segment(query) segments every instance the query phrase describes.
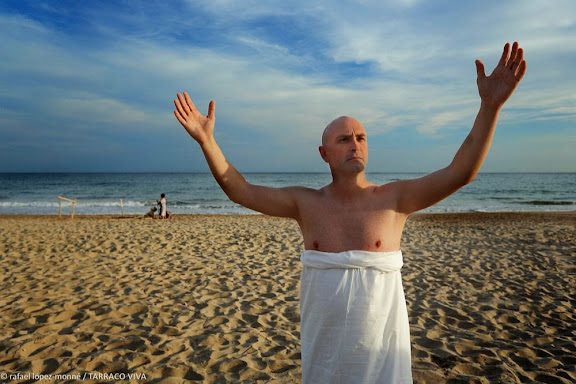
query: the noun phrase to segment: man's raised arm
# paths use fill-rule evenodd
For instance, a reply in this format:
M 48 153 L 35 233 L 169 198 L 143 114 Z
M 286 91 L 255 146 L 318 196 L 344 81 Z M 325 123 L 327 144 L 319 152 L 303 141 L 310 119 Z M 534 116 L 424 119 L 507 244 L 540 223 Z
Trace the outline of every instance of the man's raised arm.
M 244 178 L 226 159 L 215 140 L 213 133 L 215 122 L 215 101 L 210 101 L 207 116 L 201 115 L 186 92 L 182 95 L 177 93 L 177 98 L 174 102 L 176 108 L 174 112 L 175 116 L 193 139 L 197 141 L 201 148 L 211 171 L 214 177 L 227 196 L 233 201 L 246 207 L 268 215 L 297 218 L 298 211 L 295 196 L 296 188 L 269 188 L 250 184 Z
M 397 210 L 402 213 L 409 214 L 428 207 L 442 200 L 473 180 L 479 171 L 490 148 L 499 115 L 500 110 L 506 101 L 512 94 L 525 74 L 526 68 L 526 63 L 523 58 L 523 51 L 515 41 L 512 47 L 507 43 L 504 48 L 500 61 L 490 76 L 485 75 L 484 65 L 480 60 L 476 60 L 478 90 L 481 98 L 481 106 L 471 131 L 458 151 L 450 165 L 445 168 L 418 179 L 401 181 L 392 186 L 399 197 Z

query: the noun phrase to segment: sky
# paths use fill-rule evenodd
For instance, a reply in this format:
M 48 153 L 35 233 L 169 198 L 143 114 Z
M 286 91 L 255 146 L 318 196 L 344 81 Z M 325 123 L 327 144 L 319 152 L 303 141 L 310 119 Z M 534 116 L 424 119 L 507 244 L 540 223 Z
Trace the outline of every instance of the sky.
M 328 172 L 318 153 L 322 131 L 332 119 L 346 114 L 360 120 L 368 132 L 369 172 L 430 172 L 447 166 L 472 127 L 480 102 L 476 86 L 475 59 L 483 60 L 488 75 L 500 59 L 504 43 L 518 41 L 525 51 L 527 73 L 511 99 L 504 105 L 491 151 L 481 171 L 486 172 L 576 172 L 576 2 L 572 0 L 488 0 L 483 2 L 434 0 L 296 1 L 217 0 L 46 1 L 8 0 L 0 4 L 0 172 L 208 172 L 201 150 L 173 116 L 175 93 L 187 91 L 201 112 L 206 114 L 209 100 L 216 100 L 216 139 L 228 159 L 242 172 Z

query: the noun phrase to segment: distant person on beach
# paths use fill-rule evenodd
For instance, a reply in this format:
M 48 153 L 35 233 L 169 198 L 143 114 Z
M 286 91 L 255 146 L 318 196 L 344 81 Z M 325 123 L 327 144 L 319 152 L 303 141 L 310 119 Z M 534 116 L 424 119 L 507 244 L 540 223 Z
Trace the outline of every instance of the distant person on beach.
M 167 217 L 167 212 L 165 195 L 166 194 L 162 193 L 160 198 L 161 199 L 157 201 L 157 203 L 159 207 L 159 218 L 162 219 L 166 219 Z
M 329 123 L 323 132 L 319 155 L 330 167 L 333 182 L 318 190 L 301 187 L 273 188 L 250 184 L 227 160 L 214 139 L 215 101 L 210 101 L 207 116 L 200 114 L 187 93 L 176 95 L 174 115 L 193 139 L 199 144 L 214 177 L 231 200 L 248 208 L 268 215 L 291 218 L 297 221 L 302 231 L 305 251 L 301 254 L 302 267 L 300 304 L 301 314 L 302 374 L 304 383 L 412 383 L 409 325 L 400 272 L 403 263 L 400 248 L 402 231 L 409 215 L 439 202 L 474 180 L 490 148 L 501 108 L 513 93 L 527 70 L 522 49 L 515 43 L 505 45 L 500 61 L 490 76 L 486 76 L 484 65 L 480 60 L 476 60 L 477 84 L 481 102 L 473 127 L 449 165 L 424 177 L 376 185 L 366 179 L 365 171 L 368 157 L 367 133 L 361 123 L 352 117 L 342 116 Z
M 142 216 L 145 218 L 150 218 L 154 219 L 155 218 L 155 214 L 157 210 L 157 208 L 156 207 L 152 207 L 147 213 Z

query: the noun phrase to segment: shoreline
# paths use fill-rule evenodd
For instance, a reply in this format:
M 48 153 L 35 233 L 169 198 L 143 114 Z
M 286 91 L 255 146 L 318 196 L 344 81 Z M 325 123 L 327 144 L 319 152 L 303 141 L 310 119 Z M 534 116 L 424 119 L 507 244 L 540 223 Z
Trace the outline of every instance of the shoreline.
M 435 216 L 442 217 L 456 216 L 463 217 L 481 217 L 483 216 L 488 217 L 501 215 L 512 216 L 520 216 L 524 215 L 531 216 L 536 215 L 549 216 L 560 215 L 558 216 L 576 215 L 576 210 L 556 211 L 544 211 L 484 211 L 462 212 L 417 212 L 410 215 L 410 218 L 418 217 L 427 218 L 431 218 Z M 173 213 L 174 217 L 188 218 L 193 217 L 255 217 L 264 216 L 274 218 L 257 212 L 255 213 L 232 213 L 228 214 L 214 213 L 191 214 L 189 213 L 181 214 Z M 75 214 L 74 218 L 140 218 L 144 214 Z M 53 218 L 58 216 L 58 214 L 0 214 L 0 218 Z M 66 214 L 62 214 L 62 218 L 70 218 L 70 212 Z
M 62 375 L 84 372 L 145 374 L 148 382 L 257 382 L 292 383 L 300 381 L 299 294 L 301 235 L 296 221 L 260 215 L 176 215 L 170 220 L 139 219 L 137 215 L 122 218 L 118 215 L 75 215 L 74 219 L 52 215 L 0 215 L 0 317 L 4 325 L 0 330 L 0 362 L 5 372 Z M 567 383 L 576 380 L 576 212 L 478 213 L 414 214 L 408 219 L 402 242 L 404 261 L 402 273 L 410 322 L 414 383 Z

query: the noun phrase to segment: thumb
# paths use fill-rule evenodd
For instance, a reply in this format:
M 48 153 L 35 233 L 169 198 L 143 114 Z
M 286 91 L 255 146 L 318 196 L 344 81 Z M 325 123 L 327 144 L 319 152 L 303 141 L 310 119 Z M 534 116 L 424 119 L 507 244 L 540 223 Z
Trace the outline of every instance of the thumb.
M 215 116 L 215 101 L 213 100 L 211 100 L 209 104 L 208 110 L 208 114 L 207 117 L 210 118 L 214 118 Z
M 475 63 L 477 72 L 478 80 L 480 80 L 486 77 L 485 73 L 485 69 L 484 65 L 481 60 L 476 60 Z

